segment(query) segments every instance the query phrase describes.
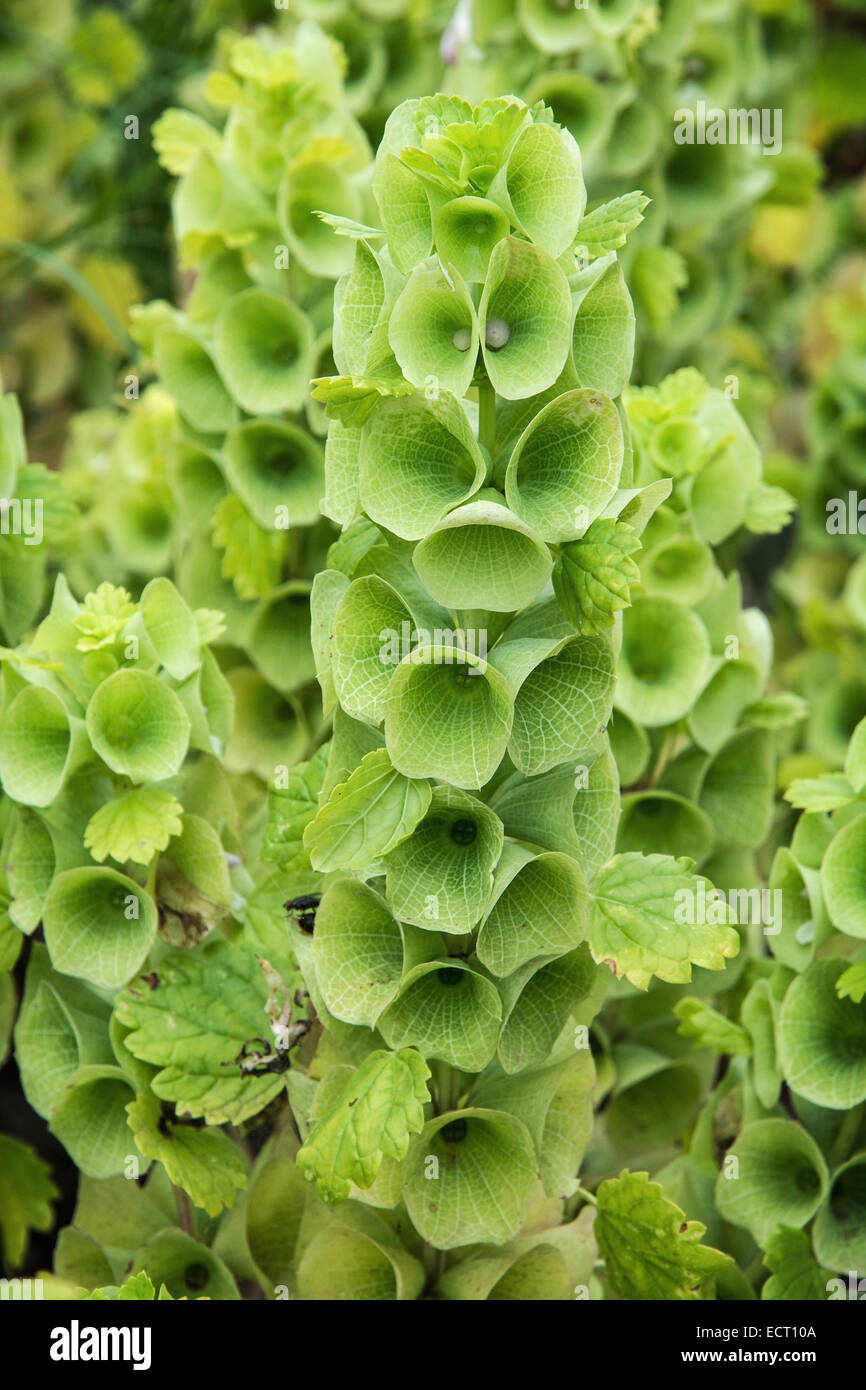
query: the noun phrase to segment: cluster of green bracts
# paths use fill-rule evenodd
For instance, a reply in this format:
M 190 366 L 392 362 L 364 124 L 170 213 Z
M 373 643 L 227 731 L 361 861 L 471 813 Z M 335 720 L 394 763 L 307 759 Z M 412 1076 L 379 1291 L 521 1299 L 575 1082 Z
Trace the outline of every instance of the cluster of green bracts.
M 105 575 L 133 590 L 149 577 L 171 570 L 190 605 L 217 608 L 225 614 L 224 643 L 246 659 L 229 663 L 236 713 L 226 761 L 231 771 L 268 779 L 275 764 L 291 765 L 315 747 L 320 703 L 310 694 L 314 668 L 309 636 L 309 592 L 334 530 L 322 519 L 324 412 L 310 397 L 309 378 L 330 365 L 332 283 L 351 263 L 353 249 L 313 213 L 323 203 L 349 217 L 367 215 L 371 156 L 367 139 L 346 104 L 341 84 L 342 55 L 315 24 L 300 24 L 291 46 L 275 37 L 226 37 L 206 86 L 209 106 L 226 113 L 221 130 L 193 112 L 170 108 L 154 126 L 155 145 L 162 164 L 179 178 L 172 203 L 182 268 L 194 279 L 182 311 L 162 300 L 135 309 L 133 332 L 142 349 L 142 366 L 126 378 L 127 411 L 92 411 L 75 421 L 65 470 L 66 484 L 87 514 L 65 566 L 75 587 L 85 591 Z
M 25 1094 L 82 1170 L 77 1210 L 57 1243 L 55 1292 L 117 1284 L 129 1267 L 180 1293 L 232 1299 L 247 1278 L 276 1298 L 511 1299 L 751 1297 L 766 1265 L 765 1297 L 784 1297 L 794 1273 L 823 1298 L 828 1273 L 863 1259 L 839 1205 L 862 1208 L 863 999 L 862 806 L 866 777 L 856 675 L 812 702 L 804 757 L 795 751 L 808 706 L 775 686 L 771 628 L 729 567 L 740 536 L 781 531 L 793 500 L 765 480 L 760 452 L 736 408 L 736 376 L 716 390 L 693 368 L 631 390 L 635 319 L 619 252 L 646 307 L 668 291 L 651 324 L 675 359 L 710 313 L 697 272 L 681 305 L 689 332 L 675 331 L 675 248 L 645 239 L 644 193 L 619 193 L 625 170 L 660 172 L 660 121 L 701 54 L 707 95 L 734 99 L 731 53 L 676 5 L 664 6 L 656 29 L 632 0 L 594 7 L 480 2 L 460 9 L 514 54 L 517 32 L 570 66 L 550 75 L 551 104 L 442 95 L 403 102 L 388 120 L 375 165 L 357 114 L 373 129 L 385 56 L 373 47 L 360 67 L 304 19 L 290 46 L 266 36 L 224 39 L 205 93 L 225 123 L 173 109 L 154 131 L 161 161 L 179 180 L 173 208 L 182 266 L 196 278 L 182 310 L 160 301 L 133 315 L 147 386 L 127 377 L 128 414 L 93 412 L 76 422 L 63 485 L 26 460 L 14 401 L 2 404 L 0 474 L 11 502 L 33 501 L 67 571 L 40 626 L 47 571 L 22 534 L 1 538 L 0 613 L 6 636 L 0 760 L 3 787 L 0 964 L 9 967 L 36 928 L 14 1040 Z M 707 228 L 761 191 L 739 181 L 749 159 L 689 147 L 667 160 L 661 219 L 688 260 Z M 856 365 L 823 386 L 814 413 L 821 472 L 857 486 L 860 432 Z M 351 38 L 387 10 L 389 40 L 417 21 L 398 2 L 304 5 Z M 2 1139 L 25 1184 L 52 1195 L 38 1158 Z M 861 630 L 861 564 L 845 582 L 846 615 Z M 774 795 L 781 785 L 803 814 L 791 837 Z M 544 96 L 529 48 L 515 87 Z M 644 122 L 645 80 L 664 71 L 658 109 Z M 819 653 L 800 685 L 809 696 L 830 668 Z M 730 26 L 739 8 L 719 3 L 704 18 Z M 7 972 L 0 1003 L 11 1024 L 16 1000 Z M 268 1126 L 255 1154 L 244 1135 Z
M 226 793 L 220 762 L 231 724 L 231 691 L 207 643 L 221 633 L 220 614 L 190 610 L 168 578 L 153 579 L 137 602 L 107 583 L 79 605 L 60 577 L 51 609 L 27 644 L 4 654 L 0 773 L 4 789 L 2 960 L 10 969 L 28 937 L 41 927 L 45 939 L 31 944 L 23 1003 L 15 1031 L 16 1055 L 25 1093 L 84 1172 L 102 1178 L 122 1171 L 131 1140 L 126 1107 L 136 1098 L 136 1083 L 110 1022 L 112 995 L 145 966 L 159 939 L 186 949 L 228 918 L 232 897 L 222 836 L 227 830 L 217 806 Z
M 654 199 L 653 214 L 624 251 L 623 265 L 639 315 L 637 369 L 641 379 L 652 383 L 681 362 L 706 366 L 715 377 L 734 370 L 732 355 L 743 349 L 724 329 L 750 313 L 748 298 L 752 268 L 742 248 L 748 224 L 753 227 L 750 249 L 764 267 L 796 263 L 817 229 L 809 218 L 820 173 L 810 141 L 801 76 L 817 43 L 814 15 L 806 0 L 777 7 L 746 0 L 716 0 L 698 5 L 679 0 L 652 5 L 633 0 L 578 4 L 549 0 L 467 0 L 452 28 L 456 62 L 449 79 L 453 90 L 475 100 L 512 91 L 531 103 L 542 99 L 581 146 L 586 178 L 595 198 L 610 198 L 630 186 L 641 185 Z M 766 159 L 755 145 L 680 143 L 677 130 L 700 110 L 722 112 L 760 108 L 775 116 L 782 144 Z M 743 380 L 755 373 L 755 348 L 735 364 Z
M 405 1206 L 414 1230 L 405 1239 L 416 1255 L 493 1241 L 496 1250 L 449 1268 L 438 1292 L 460 1298 L 477 1278 L 490 1290 L 528 1251 L 518 1235 L 535 1203 L 547 1206 L 543 1277 L 555 1296 L 587 1270 L 588 1233 L 585 1218 L 561 1224 L 590 1135 L 594 1074 L 587 1033 L 614 973 L 645 987 L 651 976 L 686 982 L 694 964 L 718 971 L 739 945 L 729 921 L 676 930 L 673 899 L 698 887 L 693 862 L 659 853 L 615 853 L 620 781 L 608 734 L 622 634 L 621 615 L 642 575 L 633 557 L 651 515 L 671 492 L 670 479 L 636 484 L 628 416 L 619 397 L 630 372 L 634 318 L 615 254 L 646 202 L 635 194 L 586 216 L 579 150 L 546 109 L 505 98 L 480 107 L 441 97 L 405 103 L 389 120 L 372 179 L 383 231 L 340 223 L 356 241 L 354 266 L 337 286 L 334 355 L 339 375 L 317 385 L 332 418 L 326 452 L 326 508 L 345 528 L 313 590 L 313 640 L 326 709 L 334 715 L 333 741 L 273 794 L 264 852 L 322 895 L 314 917 L 300 913 L 292 941 L 330 1056 L 354 1069 L 330 1068 L 312 1093 L 290 1072 L 290 1097 L 303 1136 L 300 1166 L 336 1207 L 317 1240 L 358 1239 L 357 1220 Z M 715 672 L 706 636 L 689 655 L 685 697 L 678 672 L 655 677 L 674 691 L 677 709 L 658 707 L 657 725 L 677 721 Z M 705 429 L 708 462 L 719 439 L 710 404 Z M 614 1187 L 609 1202 L 642 1200 L 643 1193 Z M 695 600 L 711 587 L 709 552 Z M 744 480 L 743 495 L 760 485 L 760 466 Z

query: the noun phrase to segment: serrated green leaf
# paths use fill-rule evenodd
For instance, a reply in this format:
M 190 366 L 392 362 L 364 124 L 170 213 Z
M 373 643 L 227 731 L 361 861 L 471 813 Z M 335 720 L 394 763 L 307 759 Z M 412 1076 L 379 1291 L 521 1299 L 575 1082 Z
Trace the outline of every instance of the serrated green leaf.
M 87 652 L 112 646 L 129 620 L 138 610 L 138 605 L 132 602 L 130 594 L 124 589 L 103 581 L 97 589 L 87 595 L 81 608 L 72 623 L 79 634 L 76 646 L 79 651 Z
M 3 1133 L 0 1137 L 0 1229 L 5 1264 L 11 1269 L 17 1269 L 23 1264 L 30 1230 L 45 1232 L 51 1229 L 53 1222 L 52 1202 L 60 1195 L 50 1176 L 50 1169 L 31 1147 Z
M 646 316 L 650 329 L 657 334 L 664 333 L 678 307 L 679 295 L 689 282 L 688 264 L 682 254 L 673 247 L 662 245 L 640 246 L 634 262 L 630 279 L 639 308 Z
M 286 788 L 268 786 L 268 819 L 261 851 L 261 858 L 267 862 L 273 862 L 288 866 L 304 854 L 303 836 L 305 828 L 315 815 L 318 808 L 318 798 L 325 778 L 331 744 L 327 743 L 319 748 L 313 758 L 297 765 L 288 771 Z
M 628 853 L 615 856 L 598 874 L 592 887 L 588 939 L 596 962 L 609 961 L 618 979 L 624 975 L 639 988 L 646 989 L 653 975 L 676 984 L 690 981 L 693 965 L 719 971 L 739 950 L 739 936 L 732 926 L 722 924 L 734 920 L 734 914 L 725 902 L 712 904 L 721 922 L 694 921 L 700 915 L 698 886 L 702 881 L 706 890 L 711 886 L 694 874 L 694 862 L 665 855 Z
M 861 1003 L 866 993 L 866 960 L 850 966 L 841 974 L 836 982 L 836 991 L 839 998 L 849 998 L 856 1004 Z
M 225 614 L 219 610 L 207 608 L 196 608 L 193 615 L 197 626 L 199 644 L 203 646 L 217 641 L 223 634 L 225 630 Z
M 704 1000 L 693 997 L 685 997 L 675 1005 L 674 1012 L 681 1021 L 677 1031 L 683 1036 L 694 1040 L 694 1045 L 698 1047 L 710 1047 L 720 1054 L 733 1056 L 748 1055 L 752 1052 L 752 1043 L 746 1029 L 717 1011 Z
M 312 381 L 312 399 L 324 403 L 329 418 L 340 420 L 343 424 L 358 427 L 363 425 L 384 398 L 408 396 L 414 393 L 414 385 L 402 378 L 372 378 L 346 376 L 341 377 L 317 378 Z
M 152 976 L 139 978 L 118 996 L 115 1005 L 118 1018 L 131 1031 L 124 1043 L 133 1055 L 161 1069 L 151 1084 L 155 1095 L 174 1104 L 178 1114 L 204 1118 L 210 1124 L 239 1123 L 263 1109 L 283 1089 L 283 1076 L 266 1068 L 279 1059 L 267 1020 L 269 990 L 259 963 L 249 951 L 219 941 L 203 954 L 167 955 Z M 250 1061 L 258 1055 L 260 1063 Z
M 406 1155 L 411 1134 L 420 1132 L 424 1125 L 423 1105 L 429 1100 L 426 1083 L 430 1073 L 422 1057 L 410 1048 L 394 1052 L 375 1051 L 367 1058 L 336 1095 L 298 1153 L 297 1162 L 308 1179 L 316 1182 L 320 1193 L 327 1201 L 343 1201 L 349 1194 L 351 1182 L 364 1189 L 371 1186 L 385 1156 L 400 1160 Z
M 240 1152 L 227 1135 L 218 1130 L 208 1130 L 162 1120 L 162 1106 L 155 1096 L 144 1094 L 126 1106 L 129 1122 L 137 1147 L 146 1158 L 162 1162 L 173 1184 L 186 1192 L 194 1204 L 215 1217 L 225 1208 L 234 1207 L 238 1190 L 247 1186 L 246 1168 Z
M 651 200 L 640 191 L 632 191 L 599 205 L 581 219 L 577 232 L 577 244 L 585 248 L 590 258 L 595 258 L 622 247 L 630 234 L 644 219 L 644 210 Z
M 159 1294 L 146 1272 L 142 1271 L 127 1278 L 122 1285 L 105 1285 L 88 1291 L 81 1301 L 147 1301 L 171 1299 L 164 1285 L 160 1286 Z
M 156 853 L 166 849 L 172 836 L 180 834 L 182 807 L 170 793 L 158 787 L 141 787 L 105 805 L 90 818 L 85 833 L 85 846 L 99 863 L 110 857 L 120 864 L 130 861 L 147 865 Z
M 748 493 L 746 500 L 746 510 L 744 523 L 747 529 L 756 534 L 777 534 L 788 524 L 796 507 L 796 501 L 785 489 L 761 482 Z
M 251 599 L 269 595 L 279 582 L 282 560 L 285 547 L 285 532 L 265 531 L 253 518 L 238 496 L 228 495 L 219 502 L 213 520 L 213 542 L 222 552 L 221 571 L 224 577 L 233 581 L 239 597 Z
M 153 144 L 161 165 L 170 173 L 177 176 L 185 173 L 199 152 L 204 149 L 216 158 L 220 152 L 220 134 L 200 117 L 189 111 L 176 108 L 168 108 L 152 126 Z
M 640 568 L 631 555 L 640 548 L 640 542 L 630 526 L 613 519 L 601 519 L 594 521 L 581 539 L 563 544 L 558 552 L 553 573 L 554 592 L 561 607 L 580 634 L 591 635 L 611 626 L 616 613 L 630 604 L 630 586 L 640 580 Z
M 619 1297 L 626 1300 L 661 1299 L 672 1301 L 710 1300 L 714 1295 L 715 1279 L 732 1263 L 729 1255 L 699 1243 L 707 1228 L 699 1221 L 686 1221 L 684 1212 L 665 1197 L 660 1185 L 649 1181 L 648 1174 L 624 1172 L 619 1177 L 605 1180 L 597 1190 L 598 1209 L 594 1229 L 609 1281 Z
M 842 773 L 829 773 L 815 778 L 797 778 L 789 785 L 784 794 L 786 800 L 797 808 L 810 812 L 821 812 L 830 811 L 846 805 L 855 798 L 854 789 Z

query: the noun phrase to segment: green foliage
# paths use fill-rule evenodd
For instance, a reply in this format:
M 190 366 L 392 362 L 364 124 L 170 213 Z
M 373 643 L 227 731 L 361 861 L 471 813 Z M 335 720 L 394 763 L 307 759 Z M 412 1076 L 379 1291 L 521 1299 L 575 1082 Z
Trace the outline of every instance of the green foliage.
M 631 527 L 613 518 L 593 522 L 580 540 L 561 546 L 553 576 L 553 585 L 559 604 L 579 633 L 592 634 L 612 625 L 615 614 L 630 605 L 630 585 L 639 581 L 640 570 L 631 556 L 640 544 Z
M 670 854 L 614 853 L 619 797 L 607 729 L 617 701 L 637 720 L 679 728 L 722 662 L 712 654 L 717 624 L 740 619 L 736 593 L 718 621 L 693 611 L 706 596 L 730 591 L 707 543 L 689 563 L 699 582 L 666 563 L 664 599 L 633 555 L 652 534 L 652 552 L 691 524 L 687 490 L 673 497 L 662 457 L 640 475 L 625 430 L 699 409 L 710 390 L 697 374 L 668 382 L 657 404 L 634 395 L 634 421 L 614 399 L 628 374 L 630 309 L 610 242 L 622 242 L 647 201 L 637 197 L 595 218 L 598 261 L 569 280 L 552 257 L 580 241 L 583 197 L 570 194 L 573 149 L 543 107 L 498 100 L 476 107 L 439 97 L 404 104 L 390 118 L 372 180 L 385 238 L 357 228 L 354 265 L 337 287 L 335 349 L 338 372 L 400 372 L 416 392 L 382 394 L 351 427 L 331 403 L 325 489 L 338 503 L 345 536 L 312 596 L 318 675 L 325 699 L 336 700 L 334 735 L 315 806 L 308 792 L 271 793 L 271 839 L 284 823 L 290 858 L 301 830 L 312 868 L 325 874 L 321 901 L 294 937 L 306 985 L 326 1009 L 333 1050 L 307 1121 L 342 1125 L 361 1046 L 367 1068 L 401 1052 L 369 1053 L 379 1035 L 391 1049 L 413 1048 L 430 1062 L 432 1116 L 414 1145 L 366 1176 L 376 1206 L 393 1207 L 401 1194 L 418 1235 L 441 1250 L 517 1237 L 531 1194 L 532 1152 L 551 1194 L 571 1195 L 589 1131 L 581 1108 L 592 1078 L 572 1040 L 597 1014 L 611 970 L 646 991 L 653 977 L 676 985 L 719 970 L 741 949 L 731 909 L 706 921 L 678 914 L 683 900 L 714 891 L 689 860 Z M 649 676 L 628 646 L 624 618 L 639 605 L 661 605 L 652 653 L 671 630 L 670 608 L 683 624 L 667 699 L 655 720 L 623 698 L 623 656 L 629 651 L 636 679 Z M 760 459 L 734 411 L 710 404 L 704 448 L 708 459 L 731 437 L 742 454 L 746 491 L 760 480 Z M 761 632 L 743 626 L 743 640 L 758 644 L 755 674 L 731 723 L 760 696 L 767 671 Z M 706 759 L 704 786 L 708 807 L 716 784 L 737 785 L 732 769 Z M 705 857 L 725 816 L 693 807 L 706 824 Z M 483 219 L 482 256 L 469 252 L 469 218 Z M 761 830 L 773 794 L 769 763 L 759 797 Z M 570 296 L 569 341 L 559 346 L 561 296 Z M 736 1053 L 752 1054 L 747 1029 L 731 1020 Z M 544 216 L 531 195 L 535 181 L 546 199 Z
M 209 71 L 164 111 L 134 155 L 173 188 L 171 215 L 182 293 L 129 310 L 141 290 L 116 254 L 109 203 L 78 225 L 81 187 L 111 180 L 112 156 L 96 135 L 135 97 L 144 113 L 153 62 L 150 0 L 136 7 L 136 31 L 113 11 L 57 6 L 64 41 L 33 72 L 14 0 L 12 62 L 0 65 L 0 257 L 10 295 L 26 290 L 31 338 L 22 338 L 16 310 L 1 345 L 0 490 L 13 520 L 40 504 L 38 541 L 14 524 L 0 534 L 0 1053 L 13 1049 L 24 1099 L 65 1152 L 51 1175 L 36 1151 L 3 1135 L 0 1232 L 8 1272 L 32 1266 L 60 1186 L 79 1174 L 73 1221 L 57 1235 L 47 1297 L 92 1300 L 822 1300 L 838 1272 L 863 1269 L 865 1025 L 866 572 L 851 501 L 864 480 L 862 201 L 847 177 L 827 75 L 840 79 L 840 107 L 858 111 L 843 64 L 828 53 L 812 59 L 835 14 L 727 0 L 700 9 L 625 0 L 586 9 L 545 0 L 470 0 L 452 16 L 403 0 L 303 0 L 288 16 L 231 0 L 187 18 L 202 44 L 211 26 L 235 18 L 244 32 L 220 29 Z M 771 160 L 744 141 L 680 143 L 676 126 L 696 106 L 758 105 L 785 118 L 785 145 Z M 92 406 L 71 421 L 61 463 L 33 408 L 69 395 L 71 342 L 87 342 L 85 399 Z M 40 52 L 47 31 L 42 5 L 26 16 Z
M 418 1053 L 408 1050 L 372 1053 L 331 1100 L 298 1153 L 298 1163 L 306 1178 L 316 1181 L 321 1195 L 327 1200 L 338 1201 L 349 1196 L 350 1182 L 367 1189 L 375 1182 L 384 1156 L 398 1161 L 406 1155 L 410 1134 L 419 1132 L 423 1126 L 423 1107 L 427 1099 L 426 1080 L 430 1073 Z
M 697 1300 L 712 1297 L 716 1280 L 731 1258 L 701 1243 L 706 1228 L 699 1222 L 684 1220 L 685 1213 L 665 1197 L 661 1186 L 648 1181 L 647 1173 L 625 1173 L 601 1183 L 598 1193 L 598 1208 L 594 1228 L 611 1286 L 621 1299 Z
M 47 1166 L 30 1147 L 5 1134 L 0 1139 L 0 1150 L 3 1160 L 0 1181 L 0 1234 L 2 1238 L 4 1265 L 12 1270 L 20 1268 L 24 1261 L 29 1230 L 45 1231 L 50 1229 L 53 1221 L 52 1202 L 59 1194 L 50 1178 Z

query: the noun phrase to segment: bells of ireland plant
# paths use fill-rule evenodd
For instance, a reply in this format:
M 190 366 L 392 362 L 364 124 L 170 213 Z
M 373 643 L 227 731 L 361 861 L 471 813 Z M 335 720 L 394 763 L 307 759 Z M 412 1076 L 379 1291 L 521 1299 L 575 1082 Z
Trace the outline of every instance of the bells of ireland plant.
M 111 1006 L 116 995 L 141 971 L 157 986 L 149 969 L 173 948 L 184 958 L 203 940 L 218 950 L 233 902 L 228 863 L 239 847 L 239 816 L 222 762 L 232 721 L 233 694 L 209 647 L 221 632 L 220 613 L 190 609 L 173 583 L 166 577 L 151 579 L 135 602 L 127 591 L 106 582 L 79 603 L 60 575 L 47 613 L 26 642 L 3 651 L 0 780 L 3 788 L 2 887 L 4 907 L 0 954 L 4 970 L 10 970 L 30 937 L 21 1005 L 13 1035 L 24 1094 L 79 1167 L 83 1179 L 125 1181 L 131 1157 L 145 1171 L 158 1148 L 179 1187 L 213 1216 L 232 1203 L 246 1179 L 241 1155 L 224 1133 L 199 1130 L 189 1146 L 174 1126 L 161 1128 L 160 1100 L 149 1084 L 154 1073 L 126 1048 Z
M 324 410 L 310 398 L 310 377 L 331 367 L 331 308 L 334 280 L 353 264 L 354 243 L 317 214 L 326 206 L 338 221 L 369 220 L 371 151 L 342 89 L 342 51 L 313 21 L 303 20 L 291 36 L 225 34 L 205 87 L 218 118 L 213 124 L 192 111 L 171 107 L 154 125 L 154 144 L 160 163 L 177 180 L 171 207 L 179 259 L 192 284 L 182 310 L 160 300 L 136 309 L 133 331 L 155 379 L 119 415 L 110 446 L 112 482 L 102 483 L 89 511 L 122 581 L 135 593 L 139 579 L 173 571 L 188 606 L 219 609 L 225 616 L 224 645 L 236 716 L 225 758 L 231 772 L 268 779 L 275 761 L 288 767 L 316 747 L 320 717 L 310 633 L 310 586 L 335 530 L 322 516 Z M 91 414 L 74 443 L 74 476 L 81 491 L 93 490 L 84 459 L 101 422 Z
M 679 1261 L 677 1210 L 645 1176 L 613 1180 L 599 1191 L 597 1233 L 579 1187 L 581 1163 L 592 1137 L 595 1072 L 588 1032 L 614 980 L 633 991 L 721 971 L 740 943 L 730 919 L 683 927 L 676 904 L 710 887 L 686 855 L 615 849 L 620 810 L 618 771 L 609 736 L 641 532 L 672 486 L 636 480 L 629 418 L 621 397 L 630 372 L 634 325 L 629 294 L 613 249 L 639 223 L 647 200 L 638 194 L 592 213 L 598 255 L 578 259 L 586 200 L 578 145 L 545 108 L 506 98 L 471 104 L 442 95 L 406 102 L 390 116 L 372 175 L 378 214 L 372 226 L 342 226 L 354 239 L 354 262 L 335 288 L 334 375 L 314 386 L 328 413 L 325 510 L 343 529 L 312 589 L 313 650 L 333 737 L 272 790 L 262 853 L 295 888 L 288 901 L 291 940 L 316 1023 L 287 1074 L 307 1197 L 299 1198 L 287 1174 L 282 1209 L 306 1212 L 293 1257 L 300 1297 L 340 1297 L 340 1281 L 400 1298 L 570 1297 L 605 1250 L 612 1287 L 628 1298 L 633 1276 L 615 1254 L 617 1213 L 640 1201 Z M 671 686 L 697 692 L 709 673 L 710 639 L 692 641 L 700 623 L 683 606 L 687 634 L 670 633 Z M 730 1261 L 702 1246 L 700 1284 L 708 1290 Z M 264 1171 L 249 1200 L 265 1204 Z

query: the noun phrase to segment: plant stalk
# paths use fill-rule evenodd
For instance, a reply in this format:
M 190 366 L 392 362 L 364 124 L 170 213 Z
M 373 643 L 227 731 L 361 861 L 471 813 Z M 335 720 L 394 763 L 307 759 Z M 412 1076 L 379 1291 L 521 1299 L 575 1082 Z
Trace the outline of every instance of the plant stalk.
M 192 1237 L 196 1237 L 195 1220 L 192 1206 L 188 1194 L 178 1186 L 174 1185 L 174 1193 L 179 1225 L 186 1234 Z
M 828 1165 L 833 1168 L 844 1162 L 849 1155 L 855 1140 L 866 1110 L 866 1102 L 862 1102 L 846 1113 L 828 1156 Z
M 486 380 L 478 383 L 479 419 L 478 438 L 479 442 L 489 455 L 492 468 L 495 453 L 496 437 L 496 393 L 491 383 Z

